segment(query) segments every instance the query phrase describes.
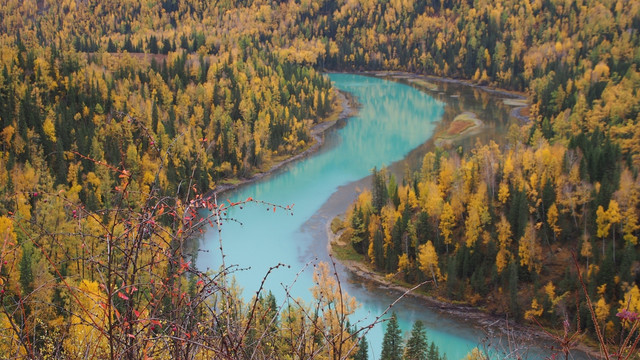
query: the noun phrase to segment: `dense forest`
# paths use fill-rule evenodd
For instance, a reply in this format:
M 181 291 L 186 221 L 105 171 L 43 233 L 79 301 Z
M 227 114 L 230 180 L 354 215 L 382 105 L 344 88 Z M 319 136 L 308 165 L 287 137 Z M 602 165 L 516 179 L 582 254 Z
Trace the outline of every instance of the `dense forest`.
M 533 315 L 554 326 L 565 317 L 592 333 L 595 329 L 583 297 L 577 305 L 577 268 L 567 265 L 574 250 L 607 337 L 625 328 L 618 309 L 640 312 L 640 251 L 637 245 L 640 184 L 640 73 L 640 1 L 578 0 L 414 0 L 368 1 L 165 0 L 156 2 L 133 0 L 5 0 L 0 7 L 0 304 L 0 347 L 7 358 L 116 358 L 175 357 L 266 358 L 288 354 L 298 358 L 355 356 L 362 333 L 347 326 L 352 300 L 327 296 L 336 288 L 326 267 L 318 271 L 316 304 L 281 304 L 264 292 L 246 302 L 239 298 L 230 267 L 208 275 L 193 268 L 188 240 L 241 203 L 220 204 L 209 194 L 220 182 L 246 178 L 309 146 L 311 127 L 332 115 L 337 96 L 322 71 L 398 70 L 464 79 L 474 82 L 528 93 L 531 122 L 510 131 L 508 145 L 481 144 L 467 154 L 438 150 L 426 156 L 421 169 L 399 182 L 376 170 L 372 191 L 363 193 L 348 217 L 350 242 L 375 268 L 409 282 L 434 278 L 439 295 L 522 317 Z M 204 208 L 213 211 L 209 218 L 198 217 Z M 327 310 L 313 317 L 312 308 Z
M 582 272 L 598 315 L 608 334 L 618 334 L 623 320 L 614 315 L 624 310 L 638 312 L 640 276 L 637 245 L 639 186 L 636 175 L 616 162 L 621 152 L 600 132 L 572 139 L 568 147 L 558 144 L 551 145 L 543 138 L 538 139 L 533 147 L 522 142 L 529 138 L 527 130 L 512 129 L 508 151 L 502 151 L 496 144 L 478 145 L 467 154 L 442 151 L 428 153 L 419 172 L 399 183 L 384 171 L 374 170 L 372 190 L 362 192 L 347 216 L 344 236 L 374 268 L 409 284 L 433 279 L 432 294 L 482 307 L 493 313 L 508 314 L 517 318 L 536 316 L 551 325 L 561 323 L 567 315 L 575 321 L 580 317 L 584 329 L 594 330 L 585 298 L 576 306 L 575 298 L 582 293 L 577 271 Z M 573 266 L 572 252 L 578 256 L 579 267 Z

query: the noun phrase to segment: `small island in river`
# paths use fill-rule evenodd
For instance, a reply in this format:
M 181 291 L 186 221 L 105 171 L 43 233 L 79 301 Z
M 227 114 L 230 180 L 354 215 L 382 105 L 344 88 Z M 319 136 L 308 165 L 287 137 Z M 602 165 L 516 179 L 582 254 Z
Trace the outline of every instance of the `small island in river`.
M 483 126 L 482 120 L 478 119 L 475 113 L 467 111 L 457 115 L 445 130 L 438 132 L 435 136 L 435 142 L 436 146 L 450 145 L 454 141 L 462 137 L 473 133 Z

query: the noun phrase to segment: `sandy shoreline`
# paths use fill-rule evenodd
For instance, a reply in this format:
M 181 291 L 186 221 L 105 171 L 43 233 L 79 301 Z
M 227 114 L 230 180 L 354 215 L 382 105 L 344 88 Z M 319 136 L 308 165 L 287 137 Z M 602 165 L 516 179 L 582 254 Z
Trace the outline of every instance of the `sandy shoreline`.
M 396 71 L 373 71 L 371 72 L 362 72 L 363 75 L 369 75 L 381 77 L 383 76 L 394 77 L 400 79 L 404 78 L 407 79 L 421 79 L 435 81 L 445 83 L 461 84 L 462 85 L 480 89 L 486 92 L 519 99 L 526 99 L 526 93 L 515 91 L 496 88 L 484 85 L 476 84 L 468 80 L 460 79 L 446 78 L 430 75 L 419 74 Z

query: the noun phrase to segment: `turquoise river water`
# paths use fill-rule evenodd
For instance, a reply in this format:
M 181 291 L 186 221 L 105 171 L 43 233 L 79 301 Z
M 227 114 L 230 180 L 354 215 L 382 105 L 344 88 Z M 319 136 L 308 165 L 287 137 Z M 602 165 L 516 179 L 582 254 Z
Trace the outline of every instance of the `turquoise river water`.
M 459 95 L 450 96 L 445 92 L 428 94 L 401 82 L 350 74 L 330 74 L 335 87 L 354 95 L 362 106 L 357 114 L 343 124 L 325 133 L 325 142 L 319 151 L 262 179 L 224 194 L 224 200 L 239 201 L 248 197 L 284 205 L 295 204 L 293 213 L 257 205 L 250 205 L 241 210 L 235 209 L 231 215 L 243 223 L 226 222 L 222 227 L 222 236 L 226 265 L 234 264 L 246 269 L 234 273 L 246 299 L 252 298 L 270 267 L 280 263 L 288 264 L 291 268 L 278 269 L 268 277 L 265 287 L 273 292 L 279 301 L 284 298 L 284 286 L 290 287 L 291 295 L 310 301 L 311 295 L 313 264 L 319 261 L 328 261 L 326 225 L 334 216 L 344 212 L 355 197 L 359 188 L 368 186 L 369 182 L 366 178 L 374 167 L 388 166 L 413 155 L 417 163 L 422 155 L 416 154 L 414 149 L 426 146 L 448 109 L 454 114 L 463 100 Z M 426 324 L 428 341 L 434 341 L 450 360 L 462 358 L 487 336 L 483 330 L 459 317 L 453 317 L 428 307 L 416 298 L 405 298 L 394 307 L 403 331 L 408 332 L 415 320 L 420 319 Z M 344 289 L 361 304 L 355 315 L 350 318 L 352 323 L 357 320 L 364 324 L 372 322 L 399 294 L 359 280 L 338 264 L 338 272 Z M 217 269 L 221 263 L 217 231 L 208 231 L 201 241 L 197 264 L 202 269 Z M 371 351 L 370 359 L 379 359 L 383 334 L 383 326 L 377 325 L 367 335 Z M 492 101 L 483 101 L 469 92 L 467 103 L 480 103 L 478 112 L 489 109 Z M 491 125 L 494 129 L 503 126 L 504 120 Z M 502 117 L 508 117 L 508 111 L 503 111 Z M 490 116 L 496 116 L 495 109 Z

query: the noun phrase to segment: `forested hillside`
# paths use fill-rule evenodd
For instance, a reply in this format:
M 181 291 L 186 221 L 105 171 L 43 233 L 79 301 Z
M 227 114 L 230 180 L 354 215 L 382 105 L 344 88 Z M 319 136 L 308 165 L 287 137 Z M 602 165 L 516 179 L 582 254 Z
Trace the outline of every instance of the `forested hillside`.
M 606 326 L 608 335 L 620 331 L 621 320 L 614 315 L 628 307 L 632 311 L 638 312 L 640 275 L 638 251 L 638 203 L 640 192 L 637 175 L 615 163 L 620 151 L 609 142 L 603 149 L 598 145 L 604 135 L 598 133 L 573 140 L 568 148 L 559 144 L 551 145 L 543 139 L 538 139 L 535 146 L 525 146 L 526 132 L 512 133 L 508 150 L 504 153 L 495 143 L 480 145 L 461 157 L 455 152 L 428 152 L 416 177 L 398 182 L 383 171 L 374 171 L 372 190 L 363 192 L 346 217 L 347 230 L 343 235 L 371 266 L 393 278 L 410 283 L 434 280 L 431 294 L 483 307 L 493 313 L 508 314 L 517 318 L 536 316 L 546 320 L 548 325 L 557 325 L 567 316 L 576 323 L 579 314 L 584 329 L 594 329 L 572 257 L 576 254 L 599 318 Z M 581 299 L 576 309 L 576 296 Z
M 333 57 L 333 63 L 358 69 L 388 68 L 463 78 L 479 83 L 526 91 L 530 99 L 531 122 L 509 131 L 506 145 L 479 144 L 467 154 L 439 149 L 426 155 L 421 168 L 405 179 L 390 178 L 384 171 L 374 171 L 372 191 L 362 193 L 345 220 L 348 229 L 343 235 L 372 267 L 394 279 L 414 283 L 430 279 L 439 284 L 431 293 L 445 298 L 470 303 L 494 312 L 521 318 L 535 318 L 552 327 L 566 318 L 595 338 L 596 332 L 571 254 L 576 254 L 598 321 L 606 337 L 612 339 L 628 328 L 628 319 L 615 314 L 640 311 L 640 251 L 637 247 L 640 182 L 638 177 L 640 88 L 638 28 L 640 13 L 638 2 L 591 1 L 533 2 L 524 1 L 466 2 L 441 2 L 423 11 L 417 4 L 398 2 L 373 6 L 384 10 L 380 13 L 363 6 L 351 7 L 352 18 L 363 19 L 370 13 L 378 26 L 337 27 L 337 32 L 368 34 L 354 37 L 353 48 L 363 48 L 362 57 Z M 413 31 L 387 31 L 409 25 Z M 375 35 L 384 28 L 384 36 Z
M 2 126 L 0 248 L 0 347 L 5 358 L 190 358 L 196 355 L 206 358 L 266 358 L 287 354 L 303 357 L 354 352 L 355 338 L 347 334 L 338 340 L 315 341 L 313 336 L 331 337 L 349 330 L 344 321 L 337 323 L 350 309 L 320 317 L 305 317 L 306 304 L 287 305 L 266 293 L 244 301 L 231 280 L 233 267 L 207 274 L 195 270 L 191 241 L 207 227 L 224 219 L 227 209 L 241 204 L 219 204 L 207 194 L 221 181 L 246 177 L 308 147 L 311 127 L 331 114 L 334 95 L 329 82 L 316 70 L 281 57 L 253 35 L 252 25 L 243 20 L 235 22 L 223 7 L 224 22 L 194 28 L 203 18 L 188 20 L 194 9 L 163 4 L 125 1 L 103 2 L 4 2 L 0 9 L 0 119 Z M 169 33 L 180 38 L 180 46 L 163 41 Z M 317 298 L 320 308 L 331 307 L 334 300 Z M 327 286 L 327 275 L 318 278 L 320 290 Z M 209 218 L 199 218 L 199 210 L 214 211 Z
M 484 304 L 482 298 L 493 296 L 496 311 L 522 316 L 527 309 L 555 324 L 567 313 L 574 324 L 580 312 L 583 327 L 593 329 L 583 303 L 576 306 L 572 296 L 578 293 L 575 270 L 569 265 L 569 250 L 575 250 L 608 335 L 622 326 L 615 314 L 629 300 L 632 311 L 640 311 L 638 234 L 640 145 L 640 43 L 640 2 L 595 0 L 529 1 L 402 1 L 257 1 L 7 0 L 0 5 L 0 255 L 2 348 L 9 357 L 102 357 L 185 356 L 198 353 L 232 358 L 289 353 L 334 355 L 356 347 L 341 315 L 351 312 L 343 307 L 329 319 L 276 315 L 266 296 L 244 305 L 227 281 L 228 269 L 212 275 L 198 273 L 190 264 L 190 250 L 181 245 L 201 230 L 196 211 L 207 208 L 224 217 L 224 208 L 205 194 L 222 181 L 244 178 L 309 146 L 311 127 L 331 114 L 335 95 L 322 70 L 398 70 L 466 79 L 481 84 L 527 92 L 531 101 L 531 122 L 511 131 L 509 145 L 480 144 L 472 153 L 459 155 L 440 150 L 428 155 L 416 176 L 388 183 L 384 173 L 376 173 L 372 196 L 363 195 L 350 217 L 354 245 L 375 267 L 411 281 L 432 277 L 443 283 L 437 290 L 449 298 Z M 311 329 L 325 333 L 324 341 L 301 336 Z M 523 295 L 535 296 L 536 304 L 523 304 Z M 304 306 L 279 310 L 304 313 Z M 317 301 L 330 309 L 334 303 L 321 298 Z

